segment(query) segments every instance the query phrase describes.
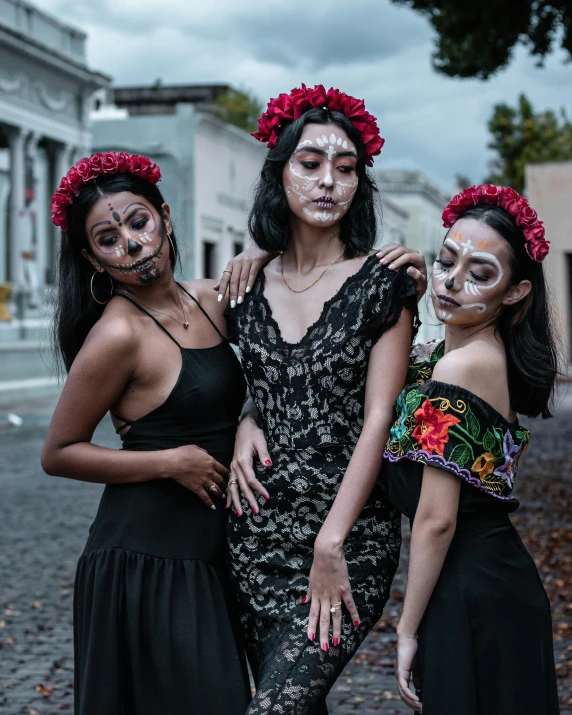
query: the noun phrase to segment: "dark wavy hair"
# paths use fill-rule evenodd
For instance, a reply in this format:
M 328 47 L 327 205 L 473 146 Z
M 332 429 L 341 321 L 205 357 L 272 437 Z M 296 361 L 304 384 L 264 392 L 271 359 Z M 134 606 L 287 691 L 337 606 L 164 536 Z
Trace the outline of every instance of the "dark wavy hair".
M 472 218 L 489 226 L 508 242 L 510 249 L 511 284 L 516 284 L 523 280 L 530 280 L 532 287 L 527 297 L 513 305 L 504 307 L 496 326 L 497 331 L 503 342 L 506 350 L 509 391 L 512 408 L 518 413 L 531 417 L 540 415 L 544 418 L 551 418 L 555 385 L 558 374 L 558 352 L 555 339 L 547 286 L 542 264 L 531 260 L 525 249 L 525 240 L 522 228 L 518 227 L 514 219 L 505 210 L 493 205 L 480 205 L 464 212 L 459 218 Z
M 374 246 L 377 236 L 377 212 L 381 210 L 376 204 L 377 187 L 366 170 L 366 155 L 361 135 L 349 119 L 342 113 L 325 109 L 311 109 L 280 130 L 276 145 L 267 154 L 255 191 L 253 205 L 249 214 L 248 225 L 251 236 L 258 247 L 269 252 L 280 252 L 285 250 L 290 238 L 290 213 L 282 179 L 283 167 L 297 147 L 304 128 L 307 124 L 334 124 L 343 129 L 358 151 L 356 169 L 359 180 L 357 189 L 349 209 L 341 221 L 339 227 L 339 237 L 345 248 L 345 257 L 350 258 L 368 253 Z
M 93 206 L 102 197 L 128 191 L 145 199 L 157 210 L 162 221 L 162 230 L 166 239 L 167 235 L 162 213 L 163 197 L 156 185 L 129 173 L 103 175 L 85 185 L 68 210 L 68 231 L 61 233 L 53 330 L 53 339 L 58 359 L 57 363 L 69 371 L 90 330 L 101 316 L 105 307 L 95 302 L 92 297 L 90 284 L 94 271 L 92 264 L 83 256 L 82 249 L 93 255 L 85 230 L 86 219 Z M 94 291 L 98 300 L 106 300 L 111 285 L 102 289 L 98 273 L 94 281 Z M 169 248 L 171 265 L 174 271 L 179 252 L 174 232 L 171 237 L 175 253 Z

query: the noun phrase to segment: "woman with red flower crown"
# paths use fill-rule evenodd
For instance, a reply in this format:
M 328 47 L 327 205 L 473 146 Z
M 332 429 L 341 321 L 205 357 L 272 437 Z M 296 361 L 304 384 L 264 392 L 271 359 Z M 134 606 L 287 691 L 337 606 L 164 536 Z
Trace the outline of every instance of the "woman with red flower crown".
M 251 698 L 234 595 L 227 578 L 224 494 L 245 387 L 240 365 L 226 338 L 223 302 L 217 302 L 212 281 L 176 282 L 173 273 L 177 259 L 177 244 L 168 207 L 156 185 L 161 176 L 158 167 L 145 157 L 109 152 L 78 161 L 63 180 L 52 201 L 52 220 L 62 228 L 55 338 L 69 375 L 46 439 L 41 462 L 48 473 L 107 485 L 77 569 L 74 597 L 75 659 L 75 713 L 84 715 L 243 715 Z M 94 429 L 110 410 L 124 447 L 119 451 L 90 444 Z M 246 276 L 264 262 L 240 259 Z
M 550 248 L 541 222 L 525 198 L 509 188 L 489 185 L 467 189 L 454 198 L 443 212 L 444 225 L 449 228 L 432 273 L 432 297 L 437 316 L 446 325 L 445 341 L 413 348 L 407 386 L 396 402 L 397 417 L 385 451 L 385 473 L 390 499 L 412 522 L 409 574 L 402 615 L 398 625 L 398 685 L 402 699 L 414 710 L 429 715 L 557 715 L 559 711 L 553 651 L 550 606 L 534 563 L 508 518 L 519 506 L 512 492 L 520 456 L 528 446 L 529 432 L 517 422 L 517 413 L 548 418 L 557 370 L 546 285 L 541 263 Z M 410 687 L 413 678 L 417 692 Z
M 366 111 L 363 102 L 333 89 L 302 87 L 271 101 L 255 135 L 271 147 L 262 169 L 249 220 L 250 234 L 260 249 L 280 253 L 259 275 L 246 301 L 227 310 L 229 332 L 239 345 L 243 368 L 256 411 L 241 421 L 231 472 L 228 504 L 234 506 L 228 529 L 232 573 L 237 589 L 248 655 L 257 690 L 247 714 L 325 715 L 327 693 L 383 611 L 398 561 L 400 542 L 400 520 L 378 481 L 382 456 L 378 448 L 387 438 L 393 414 L 393 403 L 404 384 L 417 302 L 415 286 L 404 267 L 392 272 L 371 252 L 377 236 L 373 183 L 366 171 L 383 145 L 374 117 Z

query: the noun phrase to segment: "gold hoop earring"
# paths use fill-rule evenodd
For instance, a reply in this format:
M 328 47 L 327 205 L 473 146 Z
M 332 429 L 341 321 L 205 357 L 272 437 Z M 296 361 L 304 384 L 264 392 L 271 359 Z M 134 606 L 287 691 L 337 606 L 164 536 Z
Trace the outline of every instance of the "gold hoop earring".
M 93 282 L 95 277 L 98 272 L 99 271 L 95 270 L 91 278 L 90 287 L 92 298 L 95 302 L 101 305 L 106 305 L 110 301 L 113 296 L 114 292 L 114 285 L 113 280 L 109 274 L 107 274 L 109 279 L 111 283 L 111 291 L 109 297 L 106 301 L 100 301 L 95 297 L 93 287 Z
M 174 263 L 176 263 L 177 259 L 177 255 L 173 242 L 171 238 L 171 233 L 168 233 L 168 239 L 172 249 L 174 257 Z

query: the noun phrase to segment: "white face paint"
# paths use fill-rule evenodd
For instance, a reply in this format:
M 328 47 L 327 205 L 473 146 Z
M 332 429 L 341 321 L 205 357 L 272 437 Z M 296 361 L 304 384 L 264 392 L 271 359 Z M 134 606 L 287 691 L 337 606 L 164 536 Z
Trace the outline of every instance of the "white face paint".
M 315 225 L 332 225 L 341 219 L 349 209 L 358 186 L 359 180 L 356 173 L 357 153 L 355 147 L 341 128 L 335 125 L 308 124 L 304 128 L 298 145 L 284 168 L 283 177 L 284 187 L 292 213 L 308 223 Z
M 445 239 L 438 258 L 434 265 L 432 276 L 432 297 L 437 317 L 444 322 L 454 324 L 472 323 L 485 319 L 475 316 L 484 316 L 490 312 L 492 304 L 498 309 L 498 300 L 506 289 L 502 287 L 507 273 L 509 249 L 505 241 L 490 227 L 473 219 L 460 219 Z

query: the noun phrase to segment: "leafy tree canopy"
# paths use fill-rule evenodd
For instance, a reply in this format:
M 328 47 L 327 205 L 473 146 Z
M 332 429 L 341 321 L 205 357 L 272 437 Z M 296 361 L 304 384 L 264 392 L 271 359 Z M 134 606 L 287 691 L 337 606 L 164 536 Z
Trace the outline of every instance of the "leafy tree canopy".
M 234 125 L 241 129 L 248 132 L 254 132 L 257 128 L 257 121 L 262 112 L 262 106 L 257 98 L 251 92 L 244 90 L 231 89 L 218 97 L 212 112 L 224 121 Z
M 520 43 L 528 47 L 531 55 L 538 57 L 540 66 L 558 40 L 572 60 L 572 0 L 391 0 L 397 4 L 406 5 L 426 16 L 437 33 L 437 45 L 433 57 L 434 68 L 451 77 L 486 79 L 509 64 L 515 46 Z
M 525 96 L 521 94 L 516 109 L 505 104 L 499 104 L 495 106 L 488 126 L 493 139 L 488 146 L 497 153 L 491 164 L 491 175 L 484 181 L 500 185 L 509 185 L 517 191 L 522 193 L 525 183 L 525 164 L 568 160 L 572 160 L 572 123 L 563 109 L 558 114 L 551 111 L 535 112 L 530 102 Z

